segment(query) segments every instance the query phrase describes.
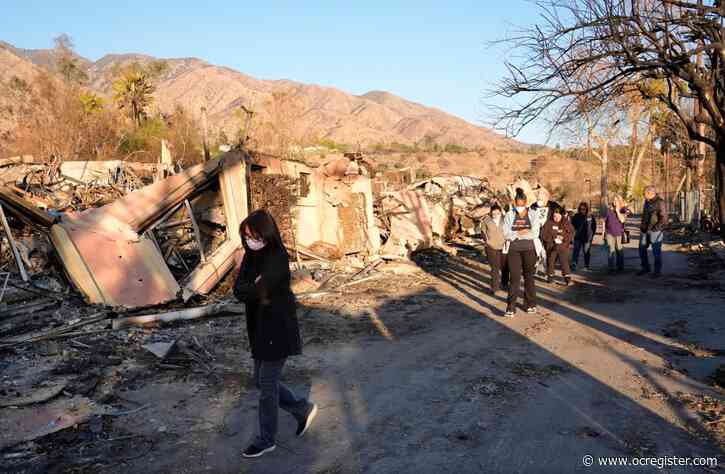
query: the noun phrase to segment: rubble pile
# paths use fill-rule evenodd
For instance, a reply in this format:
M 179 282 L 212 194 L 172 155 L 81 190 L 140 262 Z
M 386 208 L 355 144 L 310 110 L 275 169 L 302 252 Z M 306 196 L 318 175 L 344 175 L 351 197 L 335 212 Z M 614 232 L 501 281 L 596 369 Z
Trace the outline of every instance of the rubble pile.
M 440 175 L 413 183 L 395 178 L 383 192 L 373 192 L 373 165 L 358 152 L 331 159 L 317 167 L 264 155 L 235 151 L 184 170 L 175 169 L 167 150 L 157 164 L 114 162 L 74 162 L 35 164 L 29 156 L 0 160 L 0 170 L 6 181 L 0 189 L 0 203 L 9 216 L 0 255 L 5 269 L 17 268 L 23 280 L 34 282 L 49 275 L 55 277 L 44 283 L 58 291 L 78 291 L 88 303 L 131 309 L 188 300 L 195 295 L 208 295 L 238 261 L 241 240 L 237 228 L 250 209 L 265 208 L 275 217 L 285 242 L 297 262 L 340 263 L 360 270 L 380 256 L 409 258 L 413 252 L 436 247 L 453 252 L 446 242 L 475 244 L 481 222 L 493 203 L 508 204 L 513 186 L 525 188 L 533 201 L 536 194 L 525 180 L 512 185 L 507 193 L 495 192 L 484 178 L 450 175 Z
M 507 203 L 509 196 L 494 191 L 486 179 L 445 174 L 410 184 L 396 181 L 390 186 L 396 190 L 373 194 L 372 165 L 360 154 L 347 154 L 316 167 L 263 155 L 235 151 L 184 170 L 175 169 L 167 152 L 157 164 L 113 162 L 79 162 L 35 164 L 29 156 L 0 160 L 1 176 L 11 179 L 0 190 L 0 208 L 9 211 L 0 252 L 4 271 L 17 268 L 26 288 L 41 288 L 126 312 L 161 305 L 183 305 L 191 298 L 217 298 L 225 293 L 213 291 L 238 261 L 242 243 L 237 228 L 250 209 L 267 208 L 275 218 L 296 262 L 295 270 L 309 272 L 297 280 L 306 291 L 329 291 L 339 276 L 371 268 L 383 259 L 410 258 L 414 252 L 437 247 L 451 254 L 457 251 L 445 242 L 472 243 L 479 230 L 479 224 L 494 202 Z M 20 282 L 13 272 L 4 274 L 16 287 Z M 514 184 L 530 189 L 526 182 Z
M 494 202 L 502 203 L 507 202 L 506 196 L 495 192 L 489 185 L 487 180 L 473 177 L 444 175 L 431 178 L 413 184 L 403 191 L 383 193 L 376 203 L 376 214 L 384 238 L 383 253 L 408 256 L 416 250 L 443 245 L 445 241 L 474 236 L 480 232 L 480 223 Z
M 2 195 L 11 201 L 13 196 L 27 201 L 39 209 L 54 215 L 62 212 L 77 211 L 106 204 L 129 192 L 149 184 L 156 170 L 153 164 L 137 163 L 127 163 L 122 161 L 62 162 L 36 163 L 31 155 L 0 160 L 0 181 L 3 185 Z
M 6 267 L 15 266 L 24 281 L 33 283 L 48 276 L 50 265 L 55 265 L 53 275 L 65 276 L 89 303 L 128 308 L 137 308 L 208 293 L 233 265 L 240 241 L 236 228 L 247 213 L 247 198 L 243 156 L 238 153 L 231 153 L 173 174 L 168 164 L 153 165 L 105 162 L 64 163 L 54 167 L 48 164 L 44 179 L 33 181 L 25 174 L 26 189 L 21 189 L 16 180 L 0 188 L 0 203 L 10 216 L 0 213 L 4 224 L 4 237 L 12 260 L 3 262 Z M 66 199 L 65 188 L 84 199 Z M 142 178 L 130 170 L 146 170 Z M 37 165 L 31 165 L 33 176 L 38 175 Z M 55 195 L 55 202 L 48 199 L 49 195 Z

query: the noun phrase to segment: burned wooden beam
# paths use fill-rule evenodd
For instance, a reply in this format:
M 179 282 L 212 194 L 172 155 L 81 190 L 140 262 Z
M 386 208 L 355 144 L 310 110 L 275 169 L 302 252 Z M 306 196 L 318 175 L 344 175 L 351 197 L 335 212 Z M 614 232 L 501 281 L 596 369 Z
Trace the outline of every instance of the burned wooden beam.
M 204 252 L 203 244 L 201 239 L 201 235 L 197 221 L 194 216 L 192 208 L 190 203 L 187 198 L 184 202 L 187 211 L 192 224 L 195 239 L 198 249 L 200 255 L 200 259 L 202 263 L 206 263 L 206 258 Z
M 132 326 L 142 326 L 150 324 L 162 322 L 164 323 L 183 320 L 190 320 L 225 313 L 244 313 L 244 305 L 219 303 L 211 305 L 174 311 L 163 313 L 128 317 L 117 319 L 113 321 L 113 329 L 120 329 Z
M 12 235 L 10 227 L 7 221 L 5 213 L 2 205 L 0 205 L 0 218 L 3 227 L 13 255 L 20 274 L 23 281 L 28 282 L 29 278 L 16 245 L 15 241 Z
M 23 164 L 27 164 L 29 165 L 36 164 L 32 155 L 24 155 L 22 156 L 16 156 L 8 158 L 0 159 L 0 167 L 11 166 Z
M 28 224 L 48 228 L 56 222 L 56 218 L 44 211 L 40 209 L 32 202 L 23 197 L 18 191 L 8 187 L 0 187 L 0 204 L 4 205 L 8 211 Z

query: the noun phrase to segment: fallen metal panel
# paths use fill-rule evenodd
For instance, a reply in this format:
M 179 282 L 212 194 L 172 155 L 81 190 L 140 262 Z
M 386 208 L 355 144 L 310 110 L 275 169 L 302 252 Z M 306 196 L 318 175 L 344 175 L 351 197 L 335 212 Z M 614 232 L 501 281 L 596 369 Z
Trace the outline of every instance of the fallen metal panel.
M 219 176 L 219 181 L 226 221 L 226 239 L 224 243 L 190 274 L 184 285 L 183 299 L 187 300 L 194 294 L 207 294 L 234 266 L 235 261 L 234 255 L 241 248 L 241 238 L 238 231 L 241 223 L 248 213 L 246 169 L 246 165 L 240 160 L 226 166 Z
M 0 411 L 0 450 L 4 449 L 22 442 L 37 439 L 52 433 L 72 427 L 85 422 L 96 413 L 103 413 L 103 407 L 97 406 L 90 400 L 84 397 L 77 396 L 73 398 L 58 400 L 45 405 L 15 409 L 7 408 Z
M 51 228 L 50 237 L 53 244 L 65 268 L 68 275 L 75 285 L 86 297 L 91 302 L 102 302 L 104 298 L 101 288 L 85 264 L 83 259 L 64 228 L 60 225 L 56 225 Z
M 68 274 L 73 282 L 91 303 L 115 306 L 136 307 L 163 303 L 175 299 L 180 289 L 155 245 L 151 240 L 143 238 L 136 241 L 109 238 L 105 235 L 83 227 L 66 224 L 57 224 L 51 228 L 51 239 L 61 258 Z
M 58 252 L 71 279 L 91 303 L 132 308 L 160 304 L 177 298 L 180 293 L 180 286 L 173 277 L 156 244 L 150 239 L 139 235 L 189 198 L 203 190 L 218 176 L 225 211 L 227 238 L 220 247 L 191 273 L 186 282 L 184 296 L 199 293 L 208 293 L 234 265 L 234 255 L 242 245 L 238 232 L 239 225 L 247 213 L 247 192 L 245 167 L 240 153 L 227 153 L 221 157 L 194 167 L 131 193 L 103 207 L 64 216 L 62 222 L 51 227 L 51 239 Z

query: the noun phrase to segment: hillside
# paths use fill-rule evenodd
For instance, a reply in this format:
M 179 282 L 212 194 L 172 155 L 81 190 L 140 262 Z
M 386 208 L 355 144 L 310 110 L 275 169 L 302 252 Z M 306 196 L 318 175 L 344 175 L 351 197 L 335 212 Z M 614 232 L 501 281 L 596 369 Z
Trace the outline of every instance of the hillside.
M 234 136 L 239 128 L 238 110 L 243 105 L 258 112 L 261 119 L 265 116 L 265 106 L 274 91 L 287 91 L 302 105 L 302 118 L 296 121 L 296 134 L 362 147 L 383 143 L 397 143 L 411 145 L 423 142 L 442 145 L 450 144 L 469 148 L 512 149 L 518 144 L 488 129 L 474 125 L 440 110 L 412 102 L 384 91 L 373 91 L 357 96 L 334 88 L 283 80 L 260 80 L 226 67 L 213 65 L 196 58 L 160 59 L 141 54 L 109 54 L 94 62 L 78 57 L 78 62 L 89 76 L 88 87 L 105 96 L 110 96 L 113 80 L 122 68 L 135 62 L 146 65 L 153 63 L 163 64 L 163 71 L 156 79 L 155 108 L 164 113 L 169 113 L 179 104 L 198 117 L 202 106 L 207 107 L 211 131 L 224 131 L 227 136 Z M 0 43 L 5 52 L 0 62 L 0 70 L 13 71 L 19 63 L 25 63 L 24 68 L 40 67 L 53 68 L 53 50 L 32 50 L 17 48 L 6 43 Z
M 19 56 L 11 49 L 0 41 L 0 137 L 15 126 L 18 115 L 23 107 L 27 105 L 24 101 L 24 93 L 43 71 L 42 69 L 26 59 Z
M 553 151 L 543 147 L 523 144 L 506 138 L 488 129 L 476 126 L 440 110 L 412 102 L 384 91 L 374 91 L 358 96 L 333 88 L 282 80 L 260 80 L 227 67 L 215 66 L 197 58 L 159 59 L 144 54 L 109 54 L 94 62 L 78 58 L 89 78 L 86 87 L 108 98 L 111 94 L 113 80 L 123 68 L 133 63 L 161 66 L 155 79 L 156 89 L 153 108 L 167 114 L 179 105 L 198 116 L 203 105 L 207 108 L 212 137 L 222 130 L 230 137 L 235 137 L 240 125 L 237 111 L 243 106 L 257 110 L 257 120 L 269 119 L 263 107 L 275 91 L 288 91 L 302 106 L 302 119 L 295 122 L 301 134 L 355 147 L 359 146 L 377 152 L 369 156 L 383 169 L 412 166 L 418 175 L 449 173 L 486 177 L 498 187 L 520 176 L 531 176 L 553 189 L 567 190 L 570 196 L 584 193 L 582 176 L 595 176 L 598 170 L 590 163 L 578 162 L 552 155 Z M 30 84 L 45 70 L 52 67 L 53 55 L 49 50 L 22 50 L 0 42 L 0 111 L 0 135 L 13 127 L 14 114 L 24 105 L 20 89 Z M 471 151 L 462 152 L 403 151 L 404 145 L 421 144 L 465 147 Z M 379 144 L 402 144 L 388 151 Z M 324 148 L 319 157 L 308 157 L 313 161 L 324 160 Z
M 155 61 L 163 61 L 168 68 L 157 80 L 156 104 L 162 112 L 170 112 L 178 103 L 195 114 L 205 105 L 211 126 L 225 131 L 227 135 L 234 134 L 240 125 L 234 112 L 243 105 L 265 114 L 264 106 L 273 92 L 286 90 L 303 104 L 303 119 L 299 121 L 300 134 L 347 144 L 366 146 L 378 143 L 415 144 L 425 139 L 441 145 L 452 144 L 473 148 L 511 147 L 514 143 L 488 129 L 476 126 L 442 111 L 411 102 L 386 92 L 375 91 L 359 96 L 349 94 L 334 88 L 300 83 L 286 80 L 260 80 L 226 67 L 215 66 L 195 58 L 168 59 L 160 60 L 146 55 L 107 55 L 91 65 L 89 72 L 92 87 L 102 93 L 109 94 L 114 73 L 124 66 L 134 62 L 145 64 Z

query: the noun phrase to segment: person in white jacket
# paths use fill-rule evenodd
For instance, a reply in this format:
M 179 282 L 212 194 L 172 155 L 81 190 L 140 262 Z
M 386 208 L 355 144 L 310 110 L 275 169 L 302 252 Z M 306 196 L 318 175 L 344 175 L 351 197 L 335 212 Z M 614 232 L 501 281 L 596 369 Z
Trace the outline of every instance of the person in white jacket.
M 544 225 L 548 220 L 550 216 L 549 200 L 550 196 L 547 190 L 540 186 L 534 191 L 537 200 L 530 207 L 531 211 L 537 214 L 538 221 L 540 226 L 540 234 Z M 547 275 L 547 255 L 543 245 L 537 247 L 537 268 L 542 275 Z
M 504 219 L 504 236 L 506 240 L 505 247 L 510 275 L 510 281 L 508 301 L 505 317 L 511 317 L 515 315 L 517 301 L 519 296 L 522 275 L 524 279 L 524 307 L 529 314 L 536 314 L 536 302 L 535 273 L 539 250 L 543 248 L 539 236 L 541 225 L 537 213 L 530 210 L 527 206 L 527 198 L 522 189 L 517 188 L 513 207 L 506 215 Z

